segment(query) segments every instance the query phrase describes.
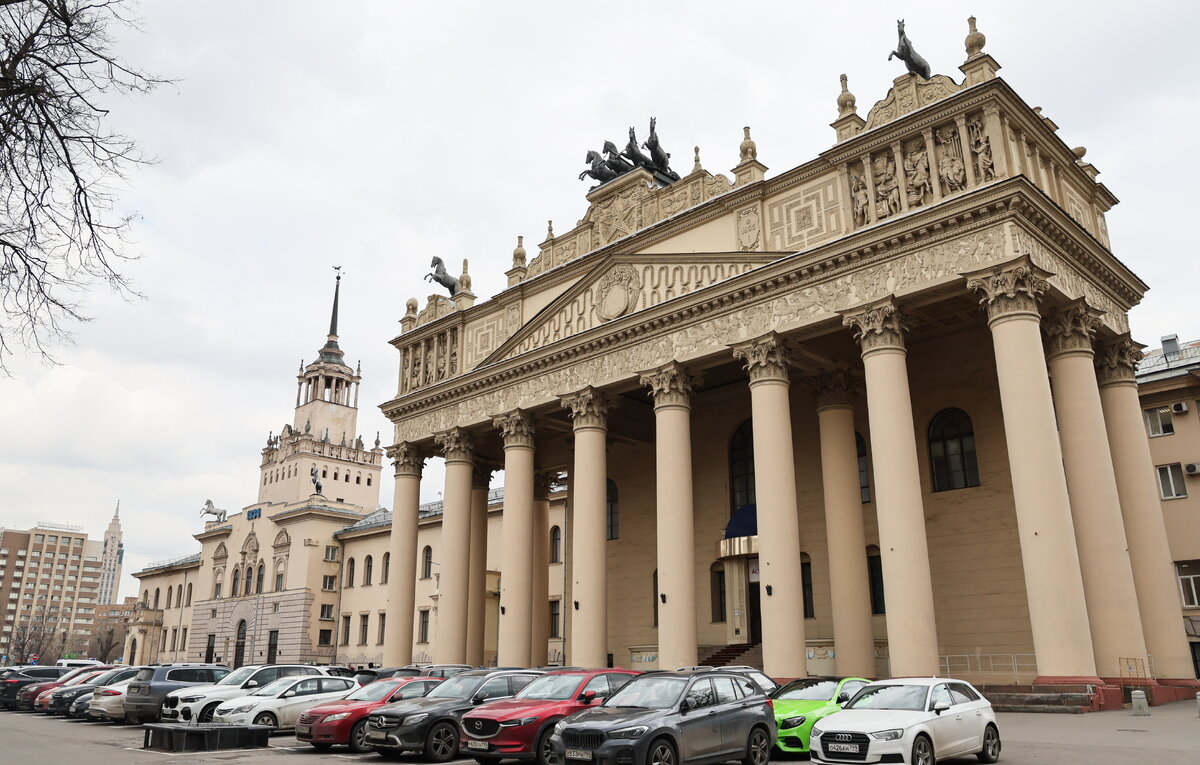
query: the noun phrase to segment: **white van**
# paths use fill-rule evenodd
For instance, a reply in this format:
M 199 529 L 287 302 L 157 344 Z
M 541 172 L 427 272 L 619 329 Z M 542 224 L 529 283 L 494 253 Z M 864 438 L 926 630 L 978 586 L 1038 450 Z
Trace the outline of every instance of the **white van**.
M 55 666 L 62 667 L 68 667 L 75 668 L 101 665 L 103 663 L 97 660 L 83 659 L 61 659 L 56 662 Z

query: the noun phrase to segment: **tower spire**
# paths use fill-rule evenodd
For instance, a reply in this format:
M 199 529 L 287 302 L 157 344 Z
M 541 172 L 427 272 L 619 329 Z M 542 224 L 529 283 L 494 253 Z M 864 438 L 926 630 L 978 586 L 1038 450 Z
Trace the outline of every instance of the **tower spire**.
M 343 353 L 338 344 L 337 324 L 338 318 L 340 292 L 341 266 L 333 266 L 337 274 L 335 280 L 335 290 L 331 313 L 330 325 L 326 343 L 320 351 L 318 361 L 343 364 Z

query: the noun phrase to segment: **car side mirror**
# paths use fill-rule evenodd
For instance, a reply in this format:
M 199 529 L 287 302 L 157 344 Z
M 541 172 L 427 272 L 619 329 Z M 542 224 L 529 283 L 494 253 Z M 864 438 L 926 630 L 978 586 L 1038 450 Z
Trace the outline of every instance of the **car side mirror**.
M 249 688 L 256 688 L 260 686 L 260 683 L 256 680 L 251 680 L 247 681 L 243 687 L 248 689 Z
M 933 712 L 939 715 L 943 712 L 949 710 L 950 706 L 947 702 L 943 700 L 936 701 L 933 706 Z
M 837 704 L 843 704 L 849 700 L 850 696 L 849 692 L 842 691 L 837 698 Z
M 686 698 L 681 702 L 680 709 L 680 713 L 687 713 L 693 708 L 691 698 Z
M 592 690 L 586 690 L 579 696 L 578 700 L 582 703 L 587 704 L 591 704 L 595 700 L 596 696 L 596 692 Z
M 478 694 L 473 697 L 471 701 L 473 705 L 478 705 L 483 703 L 487 698 L 482 694 Z

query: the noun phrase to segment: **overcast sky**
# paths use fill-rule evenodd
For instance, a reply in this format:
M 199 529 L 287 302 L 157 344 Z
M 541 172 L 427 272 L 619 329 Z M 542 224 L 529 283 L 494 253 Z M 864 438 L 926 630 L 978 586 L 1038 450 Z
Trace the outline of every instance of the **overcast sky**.
M 531 260 L 551 218 L 562 233 L 585 214 L 583 156 L 608 138 L 622 145 L 631 124 L 643 135 L 652 115 L 678 170 L 689 171 L 693 144 L 709 171 L 727 173 L 737 160 L 742 125 L 750 125 L 769 177 L 809 160 L 833 143 L 839 73 L 846 72 L 863 117 L 905 67 L 886 58 L 896 42 L 895 17 L 903 14 L 910 38 L 935 71 L 960 79 L 967 14 L 973 12 L 1007 83 L 1056 121 L 1067 144 L 1082 145 L 1121 204 L 1107 216 L 1114 252 L 1153 288 L 1131 317 L 1136 338 L 1153 346 L 1164 333 L 1200 338 L 1200 317 L 1195 310 L 1196 248 L 1185 232 L 1195 216 L 1191 167 L 1200 103 L 1192 51 L 1199 14 L 1194 3 L 872 2 L 839 3 L 761 2 L 254 2 L 153 0 L 142 4 L 142 32 L 119 35 L 127 59 L 178 84 L 114 104 L 113 121 L 160 161 L 132 175 L 122 203 L 140 214 L 132 250 L 143 257 L 127 270 L 147 299 L 129 304 L 99 290 L 88 298 L 92 323 L 80 328 L 75 345 L 58 349 L 59 367 L 17 357 L 0 389 L 0 526 L 26 527 L 39 520 L 76 523 L 98 537 L 120 498 L 129 573 L 151 561 L 194 552 L 204 499 L 233 510 L 255 502 L 260 448 L 292 415 L 297 364 L 313 360 L 327 329 L 334 264 L 344 265 L 340 342 L 349 363 L 363 360 L 360 430 L 368 443 L 389 430 L 377 407 L 394 392 L 398 357 L 390 346 L 407 298 L 435 292 L 422 278 L 435 254 L 457 269 L 468 257 L 477 295 L 488 297 L 502 288 L 517 234 L 525 235 Z M 441 472 L 433 465 L 422 486 L 425 500 L 439 498 Z M 380 501 L 390 508 L 392 481 L 386 467 Z M 122 592 L 137 591 L 128 575 Z

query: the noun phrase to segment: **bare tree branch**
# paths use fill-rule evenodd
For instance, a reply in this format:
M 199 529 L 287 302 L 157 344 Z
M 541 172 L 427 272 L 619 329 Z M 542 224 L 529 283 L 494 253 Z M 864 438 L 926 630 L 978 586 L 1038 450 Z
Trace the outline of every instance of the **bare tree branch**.
M 0 0 L 0 373 L 6 372 L 6 359 L 18 345 L 51 361 L 50 347 L 69 338 L 73 324 L 89 320 L 82 312 L 82 296 L 99 281 L 128 298 L 137 294 L 120 268 L 133 257 L 124 248 L 132 217 L 116 211 L 112 181 L 124 178 L 130 167 L 146 162 L 133 140 L 105 129 L 108 112 L 102 105 L 109 94 L 145 93 L 166 81 L 132 68 L 117 56 L 108 30 L 112 24 L 134 26 L 134 21 L 124 14 L 124 0 Z

